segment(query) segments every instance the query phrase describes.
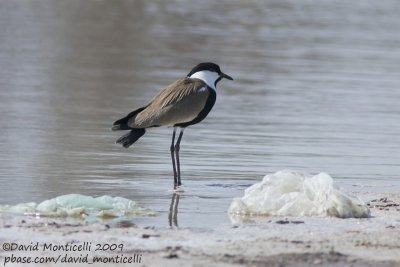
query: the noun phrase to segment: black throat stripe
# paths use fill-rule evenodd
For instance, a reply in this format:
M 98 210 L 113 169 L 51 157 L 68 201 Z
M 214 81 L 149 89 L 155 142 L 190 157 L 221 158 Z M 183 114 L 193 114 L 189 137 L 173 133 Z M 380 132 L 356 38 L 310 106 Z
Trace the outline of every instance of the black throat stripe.
M 209 97 L 208 97 L 205 105 L 201 112 L 200 112 L 196 118 L 189 122 L 175 124 L 174 127 L 186 127 L 191 125 L 196 124 L 202 121 L 208 114 L 210 112 L 216 101 L 216 94 L 215 90 L 212 89 L 207 86 L 207 90 L 209 90 Z

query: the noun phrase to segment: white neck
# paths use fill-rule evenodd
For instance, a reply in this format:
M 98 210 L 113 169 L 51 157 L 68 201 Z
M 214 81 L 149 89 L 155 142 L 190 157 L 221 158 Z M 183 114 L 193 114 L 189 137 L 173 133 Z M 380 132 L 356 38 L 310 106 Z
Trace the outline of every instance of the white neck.
M 219 74 L 215 72 L 212 72 L 207 70 L 203 70 L 195 73 L 190 76 L 190 78 L 195 78 L 200 79 L 206 83 L 209 87 L 215 90 L 216 90 L 215 83 L 215 81 L 219 78 Z

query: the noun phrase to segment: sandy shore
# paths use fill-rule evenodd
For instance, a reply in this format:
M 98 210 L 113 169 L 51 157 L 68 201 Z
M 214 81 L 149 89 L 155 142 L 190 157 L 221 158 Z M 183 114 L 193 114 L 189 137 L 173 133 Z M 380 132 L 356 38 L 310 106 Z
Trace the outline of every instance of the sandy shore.
M 158 229 L 142 227 L 121 223 L 117 225 L 74 223 L 63 223 L 53 219 L 25 217 L 12 217 L 5 215 L 1 216 L 0 243 L 0 264 L 7 266 L 86 266 L 98 257 L 106 261 L 113 261 L 119 263 L 105 264 L 94 263 L 95 266 L 242 266 L 285 266 L 400 266 L 400 194 L 390 193 L 362 193 L 361 197 L 370 201 L 372 217 L 367 219 L 350 219 L 303 217 L 280 218 L 276 217 L 262 218 L 233 218 L 234 224 L 207 230 L 193 229 Z M 23 260 L 27 261 L 28 257 L 37 261 L 44 261 L 46 257 L 58 258 L 57 263 L 22 263 Z

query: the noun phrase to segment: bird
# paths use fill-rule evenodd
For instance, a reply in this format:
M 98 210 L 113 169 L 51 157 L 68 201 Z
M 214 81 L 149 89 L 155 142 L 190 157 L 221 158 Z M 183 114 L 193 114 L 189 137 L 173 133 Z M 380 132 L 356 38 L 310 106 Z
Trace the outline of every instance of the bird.
M 180 144 L 185 128 L 191 125 L 201 122 L 209 113 L 215 104 L 217 83 L 223 79 L 233 80 L 232 77 L 222 72 L 220 68 L 217 64 L 210 62 L 203 62 L 193 67 L 186 77 L 180 78 L 166 87 L 153 97 L 148 104 L 133 111 L 124 117 L 114 122 L 112 128 L 113 131 L 124 130 L 129 130 L 129 132 L 119 138 L 116 142 L 126 148 L 130 147 L 134 143 L 145 134 L 147 128 L 158 127 L 173 127 L 172 140 L 170 150 L 173 168 L 174 182 L 174 190 L 181 186 L 180 158 L 179 158 Z M 178 128 L 180 132 L 175 144 L 175 140 Z

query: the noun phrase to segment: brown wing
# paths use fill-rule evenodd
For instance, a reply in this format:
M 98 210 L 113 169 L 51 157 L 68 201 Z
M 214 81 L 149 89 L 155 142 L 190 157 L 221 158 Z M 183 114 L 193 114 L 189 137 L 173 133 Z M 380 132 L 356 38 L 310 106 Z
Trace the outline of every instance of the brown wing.
M 206 84 L 200 79 L 182 78 L 167 87 L 159 93 L 153 98 L 145 109 L 129 120 L 129 126 L 133 128 L 145 128 L 153 126 L 173 126 L 174 124 L 188 122 L 194 119 L 201 111 L 205 106 L 209 93 Z

